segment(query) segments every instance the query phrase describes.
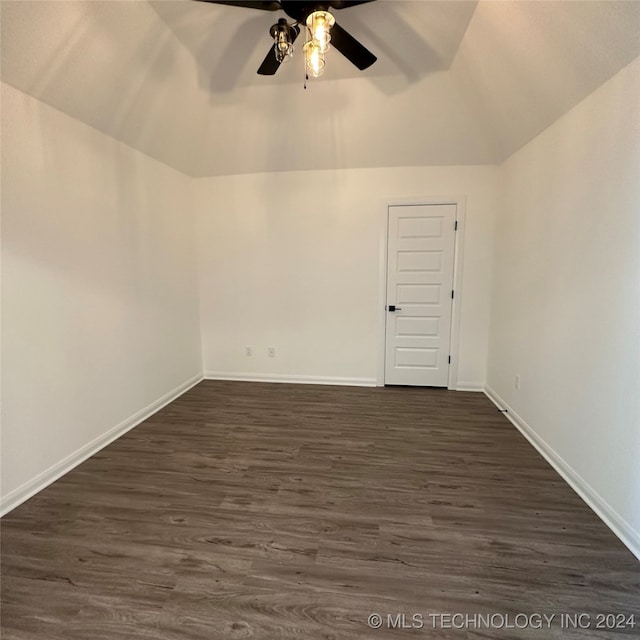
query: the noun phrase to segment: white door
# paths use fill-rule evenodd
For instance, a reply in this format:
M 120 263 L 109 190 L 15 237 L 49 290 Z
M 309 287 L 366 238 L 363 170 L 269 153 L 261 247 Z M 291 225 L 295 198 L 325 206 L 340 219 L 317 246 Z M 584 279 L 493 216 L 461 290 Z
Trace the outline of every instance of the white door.
M 453 291 L 453 274 L 456 219 L 456 204 L 433 205 L 389 206 L 388 230 L 386 337 L 385 384 L 447 387 L 448 382 L 450 337 Z

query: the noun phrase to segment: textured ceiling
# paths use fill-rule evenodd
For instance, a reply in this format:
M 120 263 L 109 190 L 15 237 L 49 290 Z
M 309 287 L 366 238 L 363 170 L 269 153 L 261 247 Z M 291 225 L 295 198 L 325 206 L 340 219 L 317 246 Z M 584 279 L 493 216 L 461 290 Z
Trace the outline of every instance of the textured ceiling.
M 326 75 L 305 88 L 300 55 L 271 78 L 254 74 L 270 45 L 268 28 L 281 14 L 188 1 L 1 1 L 2 16 L 2 80 L 84 122 L 192 176 L 215 175 L 293 169 L 495 163 L 507 157 L 640 54 L 640 1 L 495 1 L 483 2 L 381 0 L 335 13 L 339 22 L 378 56 L 378 63 L 361 73 L 334 50 L 328 52 Z

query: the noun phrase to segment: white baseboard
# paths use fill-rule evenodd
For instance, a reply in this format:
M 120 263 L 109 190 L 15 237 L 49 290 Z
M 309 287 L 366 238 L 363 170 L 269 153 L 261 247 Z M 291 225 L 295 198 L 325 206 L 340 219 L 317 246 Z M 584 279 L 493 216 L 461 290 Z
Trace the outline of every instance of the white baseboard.
M 456 391 L 477 392 L 484 392 L 485 388 L 483 384 L 472 383 L 462 382 L 458 382 L 456 386 Z
M 640 561 L 640 534 L 583 478 L 543 439 L 490 387 L 486 386 L 484 391 L 488 398 L 501 410 L 506 409 L 505 415 L 524 436 L 571 487 Z
M 287 383 L 302 384 L 336 385 L 345 386 L 355 386 L 376 387 L 376 378 L 370 378 L 331 377 L 325 376 L 307 376 L 265 373 L 229 373 L 225 372 L 205 371 L 204 378 L 208 380 L 221 380 L 255 382 Z
M 200 382 L 204 377 L 200 374 L 186 381 L 163 396 L 104 433 L 25 483 L 2 497 L 0 508 L 0 516 L 3 516 L 64 475 L 68 472 L 142 422 Z

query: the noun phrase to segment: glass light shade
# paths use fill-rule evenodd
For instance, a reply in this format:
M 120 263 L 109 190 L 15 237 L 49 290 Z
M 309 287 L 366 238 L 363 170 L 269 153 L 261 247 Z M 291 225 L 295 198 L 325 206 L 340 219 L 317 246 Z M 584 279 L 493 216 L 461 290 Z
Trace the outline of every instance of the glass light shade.
M 287 62 L 292 57 L 294 48 L 286 33 L 280 32 L 275 40 L 274 46 L 276 59 L 280 62 Z
M 279 51 L 286 52 L 290 45 L 287 32 L 282 30 L 277 33 L 276 46 Z
M 305 56 L 306 67 L 308 74 L 312 77 L 318 77 L 322 75 L 325 65 L 325 61 L 324 54 L 317 41 L 311 40 L 304 45 L 303 49 Z
M 331 38 L 330 31 L 331 27 L 335 24 L 335 18 L 331 13 L 324 11 L 316 11 L 307 16 L 306 24 L 311 33 L 312 40 L 316 41 L 322 53 L 326 52 L 329 47 L 329 43 Z
M 293 41 L 297 33 L 290 25 L 288 25 L 285 19 L 280 19 L 277 24 L 273 25 L 270 30 L 270 33 L 274 40 L 274 50 L 276 59 L 280 62 L 286 62 L 293 54 Z

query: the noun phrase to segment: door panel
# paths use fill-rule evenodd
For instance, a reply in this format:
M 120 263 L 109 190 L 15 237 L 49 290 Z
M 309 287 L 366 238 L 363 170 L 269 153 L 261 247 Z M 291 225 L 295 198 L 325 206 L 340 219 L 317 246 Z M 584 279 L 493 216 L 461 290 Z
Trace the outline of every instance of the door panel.
M 387 281 L 387 309 L 395 307 L 396 311 L 386 311 L 386 342 L 385 383 L 424 386 L 448 386 L 449 346 L 451 323 L 456 204 L 441 205 L 389 206 Z
M 442 267 L 442 251 L 400 251 L 398 254 L 398 262 L 397 266 L 399 272 L 420 272 L 441 271 Z

